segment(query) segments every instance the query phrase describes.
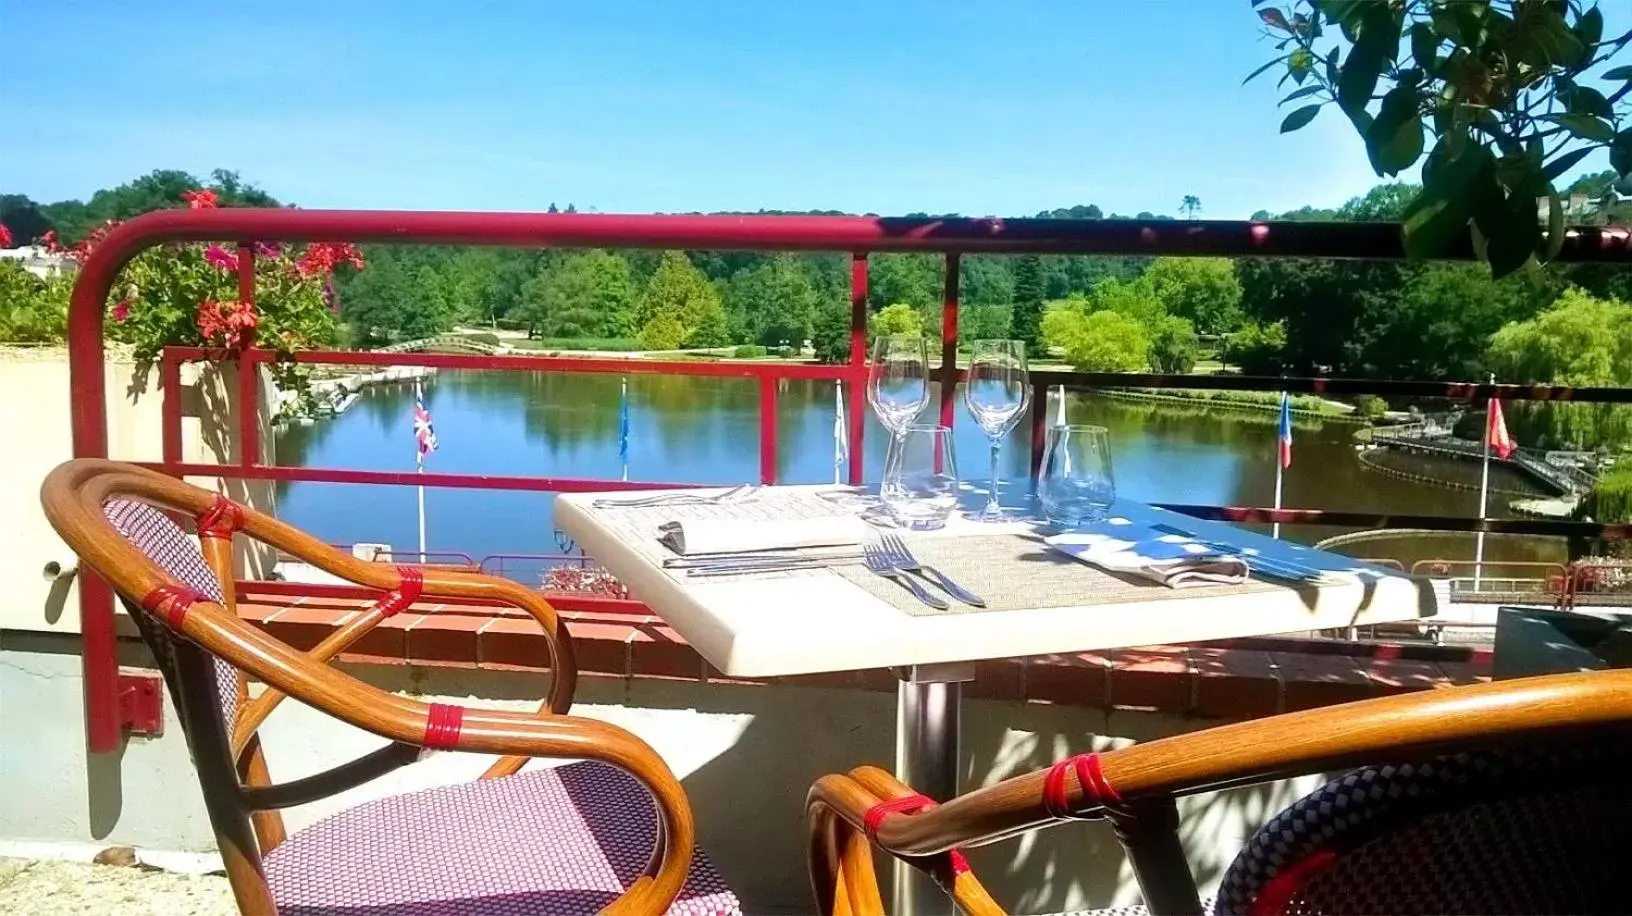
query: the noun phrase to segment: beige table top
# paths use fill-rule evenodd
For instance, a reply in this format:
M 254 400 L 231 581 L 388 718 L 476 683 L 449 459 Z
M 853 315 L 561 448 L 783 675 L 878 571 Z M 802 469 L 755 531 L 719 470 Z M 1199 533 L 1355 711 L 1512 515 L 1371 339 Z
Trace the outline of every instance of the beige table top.
M 654 512 L 591 508 L 595 497 L 633 495 L 623 494 L 564 494 L 556 500 L 556 524 L 725 675 L 765 677 L 884 667 L 939 664 L 1274 634 L 1407 620 L 1436 613 L 1437 602 L 1429 583 L 1337 555 L 1281 542 L 1232 526 L 1194 519 L 1135 503 L 1118 503 L 1117 512 L 1146 521 L 1166 521 L 1194 533 L 1342 574 L 1316 584 L 1268 588 L 1261 582 L 1235 590 L 1210 587 L 1197 591 L 1160 587 L 1137 601 L 925 615 L 905 613 L 835 570 L 824 569 L 718 578 L 692 578 L 661 564 L 672 553 L 658 542 Z M 990 525 L 954 517 L 945 528 L 913 537 L 963 537 L 1035 531 L 1029 523 Z M 767 487 L 760 494 L 830 494 L 842 487 Z

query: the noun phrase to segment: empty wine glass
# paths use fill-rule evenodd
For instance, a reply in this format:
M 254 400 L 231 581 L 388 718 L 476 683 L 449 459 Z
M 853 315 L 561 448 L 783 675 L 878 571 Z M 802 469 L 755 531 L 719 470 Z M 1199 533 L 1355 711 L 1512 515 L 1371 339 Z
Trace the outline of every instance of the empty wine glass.
M 921 336 L 887 336 L 875 339 L 867 389 L 868 399 L 880 422 L 891 433 L 892 439 L 898 439 L 905 428 L 911 424 L 929 400 L 928 360 L 926 343 Z
M 978 340 L 973 343 L 972 357 L 964 388 L 966 406 L 990 442 L 990 485 L 988 502 L 975 518 L 982 521 L 1001 521 L 1012 517 L 999 505 L 999 457 L 1003 440 L 1019 421 L 1030 401 L 1031 394 L 1024 342 L 1015 340 Z
M 1048 427 L 1038 490 L 1045 516 L 1053 526 L 1066 529 L 1105 518 L 1115 500 L 1115 485 L 1107 431 L 1104 427 L 1083 425 L 1057 425 Z
M 884 480 L 881 486 L 881 499 L 896 523 L 905 528 L 917 530 L 940 528 L 955 509 L 959 498 L 959 485 L 951 428 L 937 425 L 910 425 L 903 429 L 886 459 Z

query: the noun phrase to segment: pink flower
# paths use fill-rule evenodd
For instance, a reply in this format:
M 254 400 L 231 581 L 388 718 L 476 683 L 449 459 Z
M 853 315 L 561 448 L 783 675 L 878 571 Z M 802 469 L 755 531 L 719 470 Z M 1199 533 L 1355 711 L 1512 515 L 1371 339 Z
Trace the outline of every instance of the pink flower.
M 188 203 L 190 209 L 212 209 L 218 207 L 218 195 L 213 189 L 195 189 L 182 192 L 181 198 Z
M 281 254 L 281 247 L 276 243 L 271 243 L 255 242 L 254 249 L 257 257 L 267 259 L 277 259 Z
M 211 244 L 206 249 L 204 257 L 209 264 L 223 271 L 236 271 L 239 267 L 239 260 L 236 253 L 230 253 L 217 244 Z
M 131 300 L 127 298 L 116 304 L 112 311 L 112 315 L 116 323 L 123 323 L 128 319 L 131 309 Z
M 8 248 L 12 245 L 13 239 L 12 235 L 8 228 L 2 223 L 0 223 L 0 248 Z

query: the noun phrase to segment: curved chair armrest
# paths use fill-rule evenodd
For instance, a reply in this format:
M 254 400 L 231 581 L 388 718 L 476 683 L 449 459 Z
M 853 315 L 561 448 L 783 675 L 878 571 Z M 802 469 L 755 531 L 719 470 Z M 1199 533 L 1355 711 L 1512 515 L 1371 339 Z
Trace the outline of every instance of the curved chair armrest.
M 1211 790 L 1455 746 L 1476 746 L 1520 739 L 1557 729 L 1582 728 L 1632 722 L 1632 669 L 1557 675 L 1473 685 L 1375 699 L 1291 713 L 1179 735 L 1095 755 L 1105 789 L 1083 786 L 1069 765 L 1061 775 L 1067 806 L 1078 816 L 1111 810 L 1118 804 Z M 897 856 L 918 857 L 984 844 L 1059 822 L 1044 804 L 1044 785 L 1050 770 L 1038 770 L 963 795 L 920 813 L 888 817 L 878 828 L 876 841 Z M 825 777 L 812 788 L 811 796 L 857 827 L 863 825 L 867 809 L 883 797 L 867 787 L 887 788 L 868 767 L 841 778 Z

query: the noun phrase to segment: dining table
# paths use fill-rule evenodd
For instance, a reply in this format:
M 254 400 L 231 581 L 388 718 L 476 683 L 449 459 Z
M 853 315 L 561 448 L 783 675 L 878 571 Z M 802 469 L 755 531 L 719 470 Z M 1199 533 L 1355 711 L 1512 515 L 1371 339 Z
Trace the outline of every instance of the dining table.
M 1032 518 L 987 523 L 956 511 L 936 530 L 895 530 L 877 497 L 859 488 L 836 485 L 781 485 L 668 491 L 571 493 L 556 498 L 556 525 L 724 675 L 751 679 L 885 668 L 897 677 L 896 776 L 933 799 L 957 795 L 962 684 L 973 679 L 976 663 L 992 660 L 1348 628 L 1429 617 L 1437 612 L 1436 592 L 1427 580 L 1221 522 L 1200 519 L 1121 498 L 1107 508 L 1106 518 L 1228 553 L 1246 565 L 1244 581 L 1200 582 L 1184 588 L 1081 561 L 1050 545 L 1048 524 Z M 927 606 L 902 583 L 868 568 L 866 548 L 887 534 L 896 535 L 922 565 L 935 568 L 981 599 L 984 607 L 956 600 L 929 575 L 908 574 L 945 607 Z M 923 913 L 944 906 L 935 887 L 904 866 L 896 870 L 896 913 Z M 802 530 L 826 533 L 806 540 L 832 542 L 766 552 Z M 704 534 L 729 550 L 702 553 Z M 735 556 L 746 560 L 740 571 L 719 568 Z M 767 556 L 794 558 L 794 563 L 767 566 Z

